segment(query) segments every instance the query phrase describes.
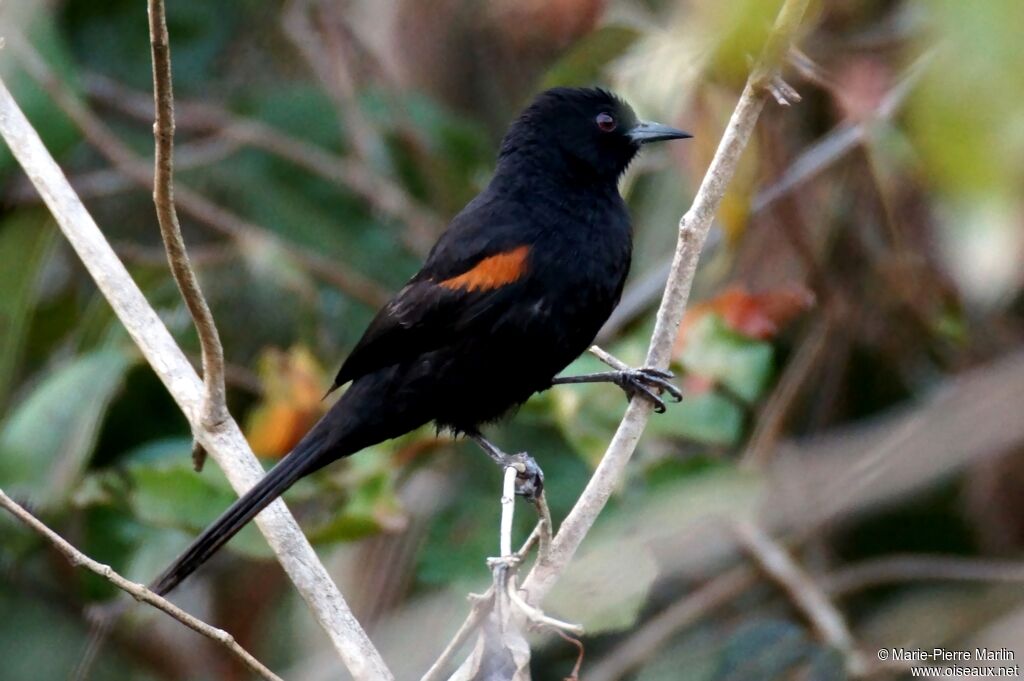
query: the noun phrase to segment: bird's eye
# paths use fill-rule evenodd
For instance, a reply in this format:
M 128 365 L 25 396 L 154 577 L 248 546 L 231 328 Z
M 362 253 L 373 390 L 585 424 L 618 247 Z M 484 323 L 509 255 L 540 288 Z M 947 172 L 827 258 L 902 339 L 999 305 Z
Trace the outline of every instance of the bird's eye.
M 617 123 L 614 117 L 610 114 L 606 112 L 598 114 L 595 121 L 599 129 L 604 132 L 611 132 L 615 130 L 617 126 Z

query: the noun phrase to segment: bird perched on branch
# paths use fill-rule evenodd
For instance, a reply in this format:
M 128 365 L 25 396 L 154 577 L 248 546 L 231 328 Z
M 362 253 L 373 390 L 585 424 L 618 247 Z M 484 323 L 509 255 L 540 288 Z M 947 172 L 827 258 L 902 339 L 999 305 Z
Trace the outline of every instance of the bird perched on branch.
M 541 93 L 511 126 L 502 143 L 497 168 L 489 185 L 457 215 L 432 249 L 421 270 L 379 312 L 340 369 L 331 390 L 352 383 L 335 404 L 294 449 L 196 539 L 152 585 L 154 591 L 165 595 L 196 569 L 254 517 L 295 482 L 334 461 L 429 423 L 472 437 L 502 466 L 515 462 L 521 473 L 518 492 L 528 495 L 539 493 L 543 475 L 530 457 L 506 455 L 482 436 L 479 429 L 554 384 L 609 381 L 663 410 L 662 390 L 679 399 L 666 371 L 642 369 L 566 377 L 555 376 L 587 349 L 619 300 L 631 261 L 631 228 L 628 212 L 616 183 L 644 143 L 691 137 L 679 129 L 639 120 L 626 103 L 605 90 L 558 88 Z

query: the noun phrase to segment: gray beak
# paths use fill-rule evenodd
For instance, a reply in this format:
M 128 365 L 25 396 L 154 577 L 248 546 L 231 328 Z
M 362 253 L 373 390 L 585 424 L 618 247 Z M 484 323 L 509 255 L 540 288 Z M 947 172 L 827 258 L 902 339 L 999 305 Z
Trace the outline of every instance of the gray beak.
M 641 121 L 627 133 L 630 138 L 638 144 L 643 144 L 666 140 L 692 138 L 691 134 L 673 127 L 654 122 L 646 121 Z

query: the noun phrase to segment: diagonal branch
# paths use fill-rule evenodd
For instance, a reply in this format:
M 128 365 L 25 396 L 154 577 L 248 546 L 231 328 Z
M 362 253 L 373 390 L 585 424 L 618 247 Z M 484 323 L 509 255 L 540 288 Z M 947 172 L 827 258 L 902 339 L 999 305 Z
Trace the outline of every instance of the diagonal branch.
M 243 494 L 265 474 L 234 420 L 229 418 L 214 429 L 200 428 L 204 386 L 185 356 L 122 264 L 5 86 L 0 79 L 0 134 L 43 198 L 51 213 L 110 305 L 198 435 L 201 443 L 223 470 L 235 490 Z M 356 680 L 389 680 L 393 677 L 283 502 L 278 499 L 256 518 L 256 524 Z
M 246 220 L 190 188 L 179 185 L 175 193 L 176 204 L 186 214 L 216 231 L 239 242 L 243 247 L 247 244 L 265 244 L 280 248 L 312 272 L 350 296 L 372 307 L 378 307 L 388 300 L 389 294 L 374 282 L 359 274 L 342 268 L 321 254 L 285 240 L 261 226 Z M 153 174 L 149 167 L 88 108 L 81 103 L 56 77 L 37 51 L 21 36 L 13 32 L 6 35 L 29 76 L 39 84 L 82 133 L 86 140 L 121 172 L 136 184 L 148 189 L 153 186 Z
M 810 0 L 785 0 L 762 54 L 748 80 L 691 207 L 680 219 L 678 241 L 645 363 L 647 367 L 666 368 L 669 363 L 671 349 L 683 317 L 696 269 L 698 259 L 711 227 L 714 216 L 767 98 L 770 94 L 767 85 L 778 84 L 778 68 L 795 36 Z M 536 606 L 548 594 L 571 561 L 580 545 L 622 479 L 627 465 L 647 424 L 652 408 L 647 400 L 632 400 L 601 461 L 580 497 L 552 540 L 548 549 L 538 559 L 522 585 L 526 603 Z M 607 362 L 606 353 L 595 347 L 590 351 Z M 424 679 L 435 677 L 439 665 L 435 664 Z
M 174 203 L 173 186 L 174 104 L 169 37 L 166 22 L 166 10 L 163 0 L 150 0 L 148 4 L 150 38 L 153 67 L 155 114 L 154 126 L 155 148 L 154 186 L 153 195 L 161 233 L 171 271 L 184 300 L 197 331 L 201 346 L 203 375 L 205 394 L 201 421 L 203 428 L 213 428 L 228 418 L 225 393 L 223 349 L 213 316 L 205 299 L 187 253 Z M 206 454 L 198 447 L 194 452 L 196 469 L 201 470 Z
M 845 619 L 816 583 L 778 543 L 752 522 L 740 521 L 735 524 L 734 531 L 741 544 L 764 572 L 783 588 L 796 608 L 807 618 L 820 640 L 839 651 L 845 661 L 848 673 L 855 677 L 863 675 L 867 668 L 865 659 L 857 648 L 856 642 Z
M 238 115 L 210 102 L 184 101 L 178 100 L 176 104 L 176 121 L 179 128 L 209 133 L 234 143 L 253 147 L 275 156 L 350 191 L 363 200 L 376 213 L 388 216 L 408 227 L 409 232 L 402 231 L 400 236 L 411 251 L 423 255 L 427 253 L 435 237 L 444 227 L 443 220 L 433 209 L 408 193 L 400 184 L 358 159 L 332 153 L 315 144 L 291 135 L 258 119 Z M 146 95 L 102 75 L 90 74 L 84 78 L 84 86 L 89 96 L 134 118 L 142 119 L 149 116 L 149 103 L 144 101 Z
M 768 96 L 766 85 L 774 80 L 782 57 L 792 42 L 809 0 L 785 0 L 758 64 L 749 78 L 691 207 L 680 221 L 678 241 L 669 277 L 659 310 L 645 366 L 663 368 L 668 367 L 671 349 L 685 310 L 700 253 L 718 207 Z M 651 414 L 651 405 L 643 400 L 632 400 L 605 454 L 579 499 L 555 535 L 546 559 L 537 563 L 523 584 L 531 603 L 539 603 L 551 589 L 567 566 L 620 481 Z
M 241 646 L 228 632 L 212 626 L 186 612 L 144 586 L 126 579 L 107 565 L 98 562 L 83 553 L 13 500 L 0 489 L 0 505 L 25 525 L 46 539 L 75 566 L 81 566 L 107 580 L 137 600 L 153 606 L 200 634 L 223 646 L 238 658 L 249 670 L 268 681 L 283 681 L 279 677 Z

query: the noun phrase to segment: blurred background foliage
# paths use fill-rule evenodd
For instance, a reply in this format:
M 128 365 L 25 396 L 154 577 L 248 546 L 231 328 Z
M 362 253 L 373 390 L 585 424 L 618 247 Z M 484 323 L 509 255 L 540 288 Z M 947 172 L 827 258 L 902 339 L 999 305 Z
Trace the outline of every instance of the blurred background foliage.
M 651 422 L 628 478 L 548 607 L 587 627 L 585 679 L 845 679 L 851 667 L 768 579 L 749 584 L 636 653 L 634 638 L 732 564 L 744 563 L 721 518 L 759 517 L 836 600 L 862 648 L 1024 644 L 1022 493 L 1024 489 L 1021 345 L 1024 338 L 1024 50 L 1019 46 L 1024 7 L 1018 0 L 832 0 L 815 4 L 786 73 L 804 100 L 788 110 L 769 104 L 723 206 L 673 358 L 687 399 Z M 185 234 L 225 343 L 231 410 L 268 466 L 287 451 L 324 410 L 322 391 L 382 300 L 404 283 L 448 218 L 486 183 L 504 125 L 536 90 L 549 85 L 603 84 L 621 92 L 642 114 L 696 132 L 695 141 L 645 153 L 622 182 L 635 222 L 637 256 L 623 303 L 600 340 L 626 362 L 641 362 L 680 217 L 695 190 L 777 8 L 778 0 L 378 0 L 215 3 L 171 0 L 168 6 L 178 110 L 178 198 Z M 4 146 L 0 149 L 0 485 L 90 555 L 138 581 L 148 581 L 234 498 L 217 466 L 191 471 L 187 423 L 125 334 Z M 296 486 L 286 498 L 399 678 L 418 678 L 465 614 L 464 594 L 488 582 L 484 558 L 497 552 L 498 471 L 471 447 L 424 430 L 351 458 Z M 196 357 L 199 347 L 164 260 L 146 178 L 151 151 L 152 102 L 145 3 L 140 0 L 7 2 L 0 6 L 0 73 L 179 342 Z M 37 537 L 0 519 L 0 655 L 5 679 L 65 679 L 88 635 L 84 609 L 115 596 L 110 585 L 68 565 Z M 251 527 L 175 595 L 185 607 L 225 628 L 287 679 L 337 678 L 339 663 Z M 503 447 L 532 452 L 545 468 L 555 519 L 567 513 L 623 414 L 623 396 L 611 386 L 578 386 L 540 394 L 492 434 Z M 246 675 L 212 645 L 147 609 L 137 608 L 97 664 L 96 679 L 235 679 Z M 537 637 L 534 678 L 561 679 L 571 670 L 577 649 L 556 637 Z M 872 669 L 868 678 L 899 676 L 899 670 Z M 599 366 L 585 356 L 569 372 Z

